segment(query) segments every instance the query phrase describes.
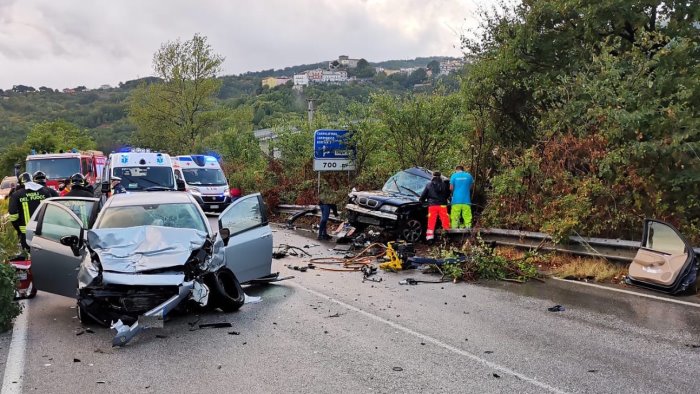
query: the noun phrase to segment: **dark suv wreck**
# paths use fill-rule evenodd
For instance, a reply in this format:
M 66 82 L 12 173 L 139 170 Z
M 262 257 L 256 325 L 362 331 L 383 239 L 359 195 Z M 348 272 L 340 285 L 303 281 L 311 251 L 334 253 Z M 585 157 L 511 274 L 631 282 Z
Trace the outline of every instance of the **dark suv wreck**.
M 388 179 L 381 191 L 354 191 L 349 194 L 349 200 L 346 206 L 349 223 L 360 232 L 369 225 L 375 225 L 394 232 L 403 239 L 409 242 L 416 242 L 420 240 L 425 231 L 427 220 L 427 208 L 418 201 L 425 187 L 430 181 L 432 177 L 432 171 L 419 167 L 413 167 L 397 173 Z
M 119 194 L 108 199 L 98 215 L 96 198 L 57 198 L 45 200 L 27 227 L 27 239 L 31 247 L 34 282 L 38 289 L 57 294 L 77 298 L 78 318 L 84 323 L 97 323 L 111 327 L 117 331 L 113 345 L 124 345 L 142 329 L 162 325 L 163 317 L 176 308 L 201 307 L 219 308 L 226 312 L 235 311 L 243 305 L 245 296 L 240 283 L 274 278 L 271 272 L 272 238 L 261 196 L 256 194 L 243 197 L 230 206 L 219 216 L 219 232 L 213 232 L 201 208 L 189 193 L 171 192 Z

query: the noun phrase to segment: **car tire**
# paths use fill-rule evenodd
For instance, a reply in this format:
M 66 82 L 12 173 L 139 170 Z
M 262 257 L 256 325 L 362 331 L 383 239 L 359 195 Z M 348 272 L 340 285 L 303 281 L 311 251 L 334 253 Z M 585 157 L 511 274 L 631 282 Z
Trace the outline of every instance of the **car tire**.
M 226 312 L 235 312 L 245 303 L 245 294 L 239 282 L 234 273 L 227 269 L 221 269 L 212 275 L 210 282 L 210 303 L 213 307 L 217 307 Z
M 76 308 L 78 320 L 84 325 L 104 325 L 102 324 L 96 320 L 86 312 L 80 301 L 78 301 L 77 304 L 77 308 Z
M 400 237 L 407 242 L 411 243 L 415 243 L 420 241 L 424 233 L 424 228 L 423 223 L 419 220 L 415 218 L 411 218 L 406 221 L 401 227 L 400 232 Z

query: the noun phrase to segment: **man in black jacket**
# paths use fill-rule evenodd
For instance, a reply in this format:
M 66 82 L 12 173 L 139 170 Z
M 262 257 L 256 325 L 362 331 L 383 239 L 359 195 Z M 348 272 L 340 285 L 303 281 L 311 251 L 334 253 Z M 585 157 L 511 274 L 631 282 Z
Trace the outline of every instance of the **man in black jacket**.
M 447 210 L 447 206 L 450 193 L 448 185 L 442 178 L 441 173 L 436 171 L 433 174 L 431 181 L 425 188 L 419 200 L 422 204 L 427 201 L 428 205 L 428 222 L 426 236 L 426 240 L 432 240 L 434 236 L 435 225 L 439 216 L 442 228 L 445 230 L 450 230 L 450 222 Z
M 86 183 L 85 177 L 81 173 L 76 173 L 70 177 L 71 188 L 70 192 L 65 195 L 68 197 L 95 197 L 94 193 L 91 188 Z

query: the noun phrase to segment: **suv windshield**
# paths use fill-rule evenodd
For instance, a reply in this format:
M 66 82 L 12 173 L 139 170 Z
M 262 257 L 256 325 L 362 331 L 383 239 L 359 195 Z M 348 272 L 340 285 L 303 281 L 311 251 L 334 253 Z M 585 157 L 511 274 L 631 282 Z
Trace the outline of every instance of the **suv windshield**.
M 206 226 L 200 213 L 194 204 L 178 203 L 176 204 L 159 204 L 111 207 L 105 209 L 99 223 L 95 228 L 127 228 L 148 225 L 181 228 L 189 228 L 201 231 L 206 232 Z
M 219 186 L 226 185 L 226 179 L 221 169 L 182 169 L 186 183 L 190 185 Z
M 26 161 L 26 171 L 30 174 L 34 174 L 35 172 L 40 170 L 45 173 L 48 179 L 69 179 L 73 174 L 81 172 L 80 169 L 80 159 L 76 157 L 72 158 L 34 159 Z
M 414 197 L 419 196 L 423 191 L 425 187 L 430 181 L 430 179 L 411 174 L 405 171 L 401 171 L 390 178 L 385 184 L 382 190 L 386 192 L 397 193 Z

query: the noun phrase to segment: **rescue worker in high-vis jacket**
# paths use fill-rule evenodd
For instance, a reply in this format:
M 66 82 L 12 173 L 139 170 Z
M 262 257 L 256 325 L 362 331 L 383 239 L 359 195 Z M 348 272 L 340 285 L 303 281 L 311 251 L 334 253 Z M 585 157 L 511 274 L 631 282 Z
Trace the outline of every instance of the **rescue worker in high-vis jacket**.
M 437 220 L 439 217 L 443 230 L 450 230 L 450 222 L 447 210 L 448 200 L 450 196 L 450 192 L 448 184 L 443 179 L 441 173 L 437 171 L 433 173 L 433 177 L 424 190 L 419 200 L 422 203 L 428 202 L 428 219 L 426 235 L 426 240 L 431 241 L 434 237 L 434 232 Z
M 450 178 L 450 190 L 452 191 L 451 206 L 451 228 L 465 228 L 470 229 L 472 225 L 471 194 L 474 184 L 474 180 L 471 174 L 465 170 L 462 165 L 458 165 L 455 172 Z M 464 224 L 460 223 L 461 218 Z
M 46 187 L 32 181 L 32 177 L 26 172 L 19 175 L 17 184 L 23 186 L 15 191 L 10 198 L 8 207 L 9 219 L 18 234 L 22 248 L 28 252 L 29 247 L 26 241 L 26 227 L 34 211 L 38 208 L 42 201 L 53 196 Z
M 42 171 L 38 170 L 40 171 L 36 171 L 33 175 L 33 181 L 36 183 L 41 185 L 46 188 L 50 192 L 52 197 L 59 197 L 59 192 L 47 186 L 46 181 L 46 174 Z

